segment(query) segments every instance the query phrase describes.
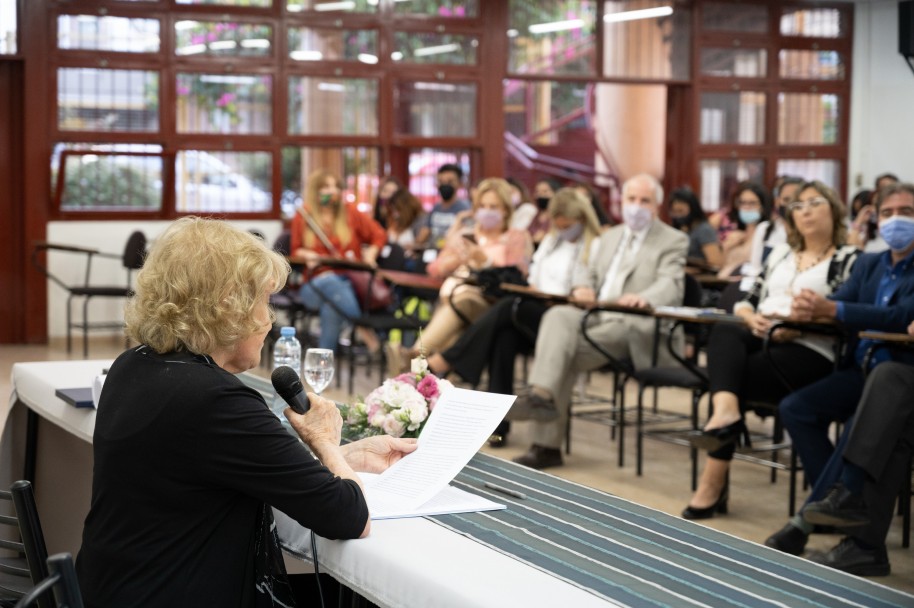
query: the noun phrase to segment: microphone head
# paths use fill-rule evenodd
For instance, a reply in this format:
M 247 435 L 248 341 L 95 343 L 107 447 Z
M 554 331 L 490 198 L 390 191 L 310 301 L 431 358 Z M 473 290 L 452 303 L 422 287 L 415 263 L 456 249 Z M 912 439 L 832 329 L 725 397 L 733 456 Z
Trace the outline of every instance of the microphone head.
M 293 368 L 283 365 L 275 369 L 271 375 L 271 382 L 274 388 L 277 392 L 286 402 L 290 402 L 295 396 L 303 392 L 304 388 L 298 375 Z

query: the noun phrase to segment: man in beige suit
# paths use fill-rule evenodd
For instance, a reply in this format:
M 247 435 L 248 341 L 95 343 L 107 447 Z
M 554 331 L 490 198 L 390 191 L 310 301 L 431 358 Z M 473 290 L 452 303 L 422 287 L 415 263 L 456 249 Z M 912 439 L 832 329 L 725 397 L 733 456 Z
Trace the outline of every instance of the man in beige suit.
M 599 250 L 587 269 L 581 269 L 573 278 L 572 296 L 581 303 L 612 302 L 625 306 L 646 308 L 682 304 L 688 237 L 682 232 L 666 225 L 657 217 L 663 197 L 663 189 L 654 177 L 643 174 L 631 178 L 623 185 L 622 206 L 624 224 L 614 227 L 602 235 Z M 534 365 L 530 374 L 531 388 L 518 398 L 508 415 L 509 420 L 536 420 L 533 447 L 514 461 L 537 469 L 562 465 L 560 448 L 567 420 L 571 394 L 577 373 L 606 365 L 606 358 L 583 338 L 579 327 L 586 310 L 573 306 L 555 306 L 543 317 L 537 337 Z M 615 357 L 631 359 L 636 368 L 651 367 L 655 327 L 653 318 L 613 313 L 595 314 L 588 335 Z

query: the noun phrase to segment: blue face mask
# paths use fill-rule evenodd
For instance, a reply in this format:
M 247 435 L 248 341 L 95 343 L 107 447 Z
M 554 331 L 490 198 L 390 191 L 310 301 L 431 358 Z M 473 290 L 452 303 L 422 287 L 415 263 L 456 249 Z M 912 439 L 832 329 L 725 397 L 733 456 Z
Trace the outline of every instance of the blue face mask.
M 761 218 L 761 212 L 758 210 L 744 210 L 740 209 L 738 214 L 739 216 L 740 222 L 746 225 L 755 224 L 759 222 Z
M 903 251 L 914 242 L 914 218 L 896 215 L 879 223 L 879 233 L 893 251 Z

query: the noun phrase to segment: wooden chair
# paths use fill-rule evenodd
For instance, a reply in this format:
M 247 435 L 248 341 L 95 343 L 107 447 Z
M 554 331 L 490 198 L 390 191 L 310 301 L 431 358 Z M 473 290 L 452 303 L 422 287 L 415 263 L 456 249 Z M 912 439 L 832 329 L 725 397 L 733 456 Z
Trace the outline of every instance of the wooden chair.
M 32 255 L 32 264 L 52 281 L 68 292 L 66 321 L 67 329 L 67 353 L 71 352 L 72 342 L 71 333 L 73 329 L 81 329 L 83 333 L 83 356 L 88 359 L 88 331 L 100 329 L 123 329 L 124 321 L 88 322 L 88 305 L 92 298 L 127 298 L 133 296 L 132 281 L 132 272 L 142 267 L 146 252 L 146 236 L 140 231 L 135 231 L 129 237 L 122 254 L 112 254 L 89 248 L 45 242 L 36 243 Z M 41 253 L 50 251 L 84 256 L 84 280 L 79 284 L 69 284 L 49 270 L 46 264 L 39 259 Z M 103 285 L 93 284 L 91 280 L 92 261 L 96 258 L 119 259 L 126 270 L 126 279 L 123 284 L 113 285 Z M 82 314 L 81 321 L 74 321 L 72 313 L 73 300 L 82 298 Z

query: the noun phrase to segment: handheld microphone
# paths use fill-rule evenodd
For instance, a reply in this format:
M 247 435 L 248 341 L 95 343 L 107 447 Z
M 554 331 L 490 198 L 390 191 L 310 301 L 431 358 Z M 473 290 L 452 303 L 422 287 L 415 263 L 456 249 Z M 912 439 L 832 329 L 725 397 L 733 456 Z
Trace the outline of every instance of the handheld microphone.
M 295 370 L 288 366 L 284 365 L 276 368 L 272 373 L 271 381 L 274 388 L 279 395 L 294 411 L 300 414 L 305 414 L 310 408 L 310 403 L 299 377 Z

